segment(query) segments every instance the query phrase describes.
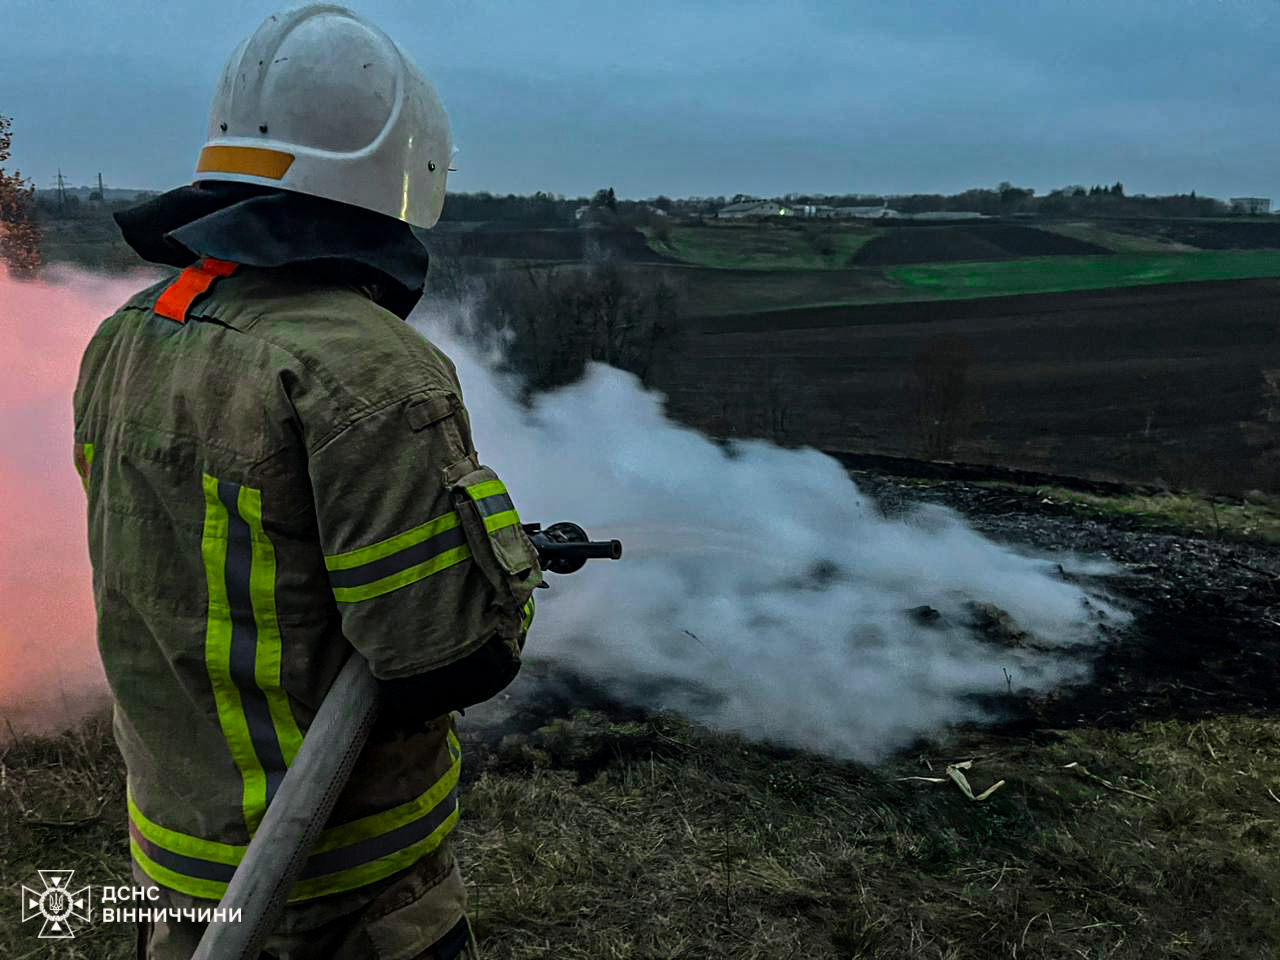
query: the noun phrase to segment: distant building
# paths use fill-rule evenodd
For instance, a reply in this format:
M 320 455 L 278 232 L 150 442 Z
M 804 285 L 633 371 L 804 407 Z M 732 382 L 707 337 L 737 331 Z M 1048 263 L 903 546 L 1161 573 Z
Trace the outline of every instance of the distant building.
M 979 212 L 957 211 L 930 211 L 908 215 L 910 219 L 919 220 L 955 220 L 984 219 L 988 216 Z
M 1262 215 L 1270 213 L 1270 198 L 1246 197 L 1230 198 L 1230 208 L 1233 213 L 1256 215 Z
M 883 205 L 881 206 L 843 206 L 834 208 L 835 216 L 848 218 L 885 219 L 900 218 L 904 215 Z
M 825 218 L 831 218 L 837 216 L 836 207 L 828 205 L 804 204 L 806 205 L 798 205 L 793 208 L 797 215 L 806 217 Z
M 792 208 L 773 201 L 745 201 L 730 204 L 720 209 L 717 213 L 718 219 L 737 219 L 770 217 L 792 215 L 796 215 L 796 211 Z

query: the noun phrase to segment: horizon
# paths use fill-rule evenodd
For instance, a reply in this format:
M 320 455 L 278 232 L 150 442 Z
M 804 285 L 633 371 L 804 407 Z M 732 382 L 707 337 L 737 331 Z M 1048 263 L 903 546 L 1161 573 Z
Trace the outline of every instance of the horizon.
M 918 196 L 955 196 L 971 190 L 995 190 L 997 185 L 971 185 L 948 195 L 926 190 L 891 193 L 878 193 L 858 191 L 834 192 L 810 192 L 790 191 L 780 194 L 747 196 L 748 200 L 787 202 L 789 197 L 813 196 L 883 198 L 887 200 L 908 198 Z M 663 197 L 672 201 L 712 200 L 722 198 L 729 204 L 737 194 L 724 193 L 679 195 L 662 192 L 643 196 L 624 196 L 617 193 L 616 198 L 624 202 L 650 202 Z M 1253 198 L 1259 196 L 1250 194 L 1214 195 L 1194 189 L 1173 194 L 1146 193 L 1132 190 L 1121 180 L 1126 198 L 1160 198 L 1194 193 L 1197 197 L 1225 202 L 1238 198 Z M 472 195 L 488 193 L 496 197 L 533 197 L 538 191 L 519 193 L 479 190 L 448 190 L 451 195 Z M 122 187 L 109 185 L 104 182 L 104 192 L 162 194 L 166 189 L 150 187 Z M 1081 185 L 1086 190 L 1094 186 L 1108 186 L 1112 184 L 1073 183 L 1044 190 L 1032 188 L 1035 199 L 1048 196 L 1055 190 Z M 582 193 L 574 194 L 553 194 L 562 201 L 575 200 L 590 201 L 596 190 L 609 188 L 607 184 Z M 68 191 L 97 191 L 97 182 L 74 184 L 67 182 L 62 187 Z M 35 185 L 37 194 L 55 194 L 58 188 Z M 1025 185 L 1012 181 L 1014 188 L 1027 189 Z

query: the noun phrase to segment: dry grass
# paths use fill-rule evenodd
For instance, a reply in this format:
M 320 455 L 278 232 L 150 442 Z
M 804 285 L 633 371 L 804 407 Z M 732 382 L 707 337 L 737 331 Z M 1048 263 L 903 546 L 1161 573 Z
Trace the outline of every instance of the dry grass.
M 42 889 L 37 869 L 75 869 L 75 885 L 130 884 L 123 764 L 111 738 L 109 719 L 101 718 L 56 739 L 31 738 L 0 747 L 0 902 L 0 955 L 8 960 L 48 957 L 63 960 L 129 960 L 134 957 L 133 931 L 119 926 L 81 926 L 74 941 L 39 941 L 36 921 L 19 924 L 21 885 Z
M 599 713 L 582 712 L 526 737 L 509 737 L 497 751 L 472 744 L 460 847 L 482 949 L 487 958 L 932 958 L 954 960 L 1001 958 L 1273 958 L 1280 955 L 1280 721 L 1225 717 L 1197 724 L 1162 723 L 1127 732 L 1074 731 L 1038 745 L 980 734 L 957 735 L 872 769 L 773 749 L 699 731 L 673 716 L 620 724 Z M 8 749 L 0 763 L 0 865 L 14 918 L 18 885 L 32 882 L 37 866 L 74 866 L 85 883 L 127 882 L 120 771 L 103 726 L 53 742 L 30 742 Z M 130 956 L 130 930 L 100 926 L 55 949 L 15 923 L 0 925 L 0 954 L 8 958 Z M 983 803 L 970 802 L 954 785 L 898 780 L 911 775 L 940 776 L 946 762 L 974 758 L 968 777 L 977 791 L 1002 778 L 1007 784 Z
M 699 736 L 671 718 L 640 725 L 614 725 L 598 715 L 585 715 L 504 752 L 505 761 L 482 775 L 468 796 L 465 853 L 488 957 L 544 957 L 552 945 L 564 957 L 871 957 L 973 958 L 1008 957 L 1267 957 L 1280 943 L 1280 866 L 1268 852 L 1280 837 L 1280 769 L 1280 723 L 1230 718 L 1199 725 L 1162 724 L 1131 733 L 1074 733 L 1039 748 L 978 737 L 870 770 L 802 755 L 782 755 L 727 738 Z M 979 752 L 970 779 L 979 791 L 999 777 L 1007 785 L 983 803 L 970 802 L 954 785 L 896 781 L 904 775 L 940 775 L 945 763 Z
M 1107 496 L 1049 487 L 1042 488 L 992 483 L 983 485 L 1009 487 L 1059 503 L 1065 503 L 1103 514 L 1128 516 L 1154 526 L 1194 533 L 1280 542 L 1280 497 L 1256 493 L 1236 502 L 1226 502 L 1190 494 L 1173 492 L 1150 495 Z

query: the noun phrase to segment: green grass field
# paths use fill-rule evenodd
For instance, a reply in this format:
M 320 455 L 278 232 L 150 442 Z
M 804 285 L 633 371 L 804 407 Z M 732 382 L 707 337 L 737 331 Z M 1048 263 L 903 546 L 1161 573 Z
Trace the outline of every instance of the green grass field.
M 737 223 L 718 225 L 671 225 L 662 240 L 652 231 L 646 232 L 651 249 L 683 262 L 691 316 L 776 309 L 1061 292 L 1161 284 L 1280 276 L 1280 249 L 1197 250 L 1157 237 L 1123 232 L 1085 221 L 1044 225 L 1045 230 L 1110 248 L 1113 254 L 1044 256 L 1005 260 L 920 263 L 881 267 L 852 265 L 851 256 L 883 231 L 874 226 L 821 223 Z
M 1280 276 L 1280 250 L 1249 250 L 1245 251 L 1204 251 L 1170 254 L 1123 254 L 1073 257 L 1065 256 L 994 262 L 911 265 L 887 269 L 886 276 L 902 285 L 905 298 L 935 297 L 945 299 L 1069 291 L 1154 284 Z

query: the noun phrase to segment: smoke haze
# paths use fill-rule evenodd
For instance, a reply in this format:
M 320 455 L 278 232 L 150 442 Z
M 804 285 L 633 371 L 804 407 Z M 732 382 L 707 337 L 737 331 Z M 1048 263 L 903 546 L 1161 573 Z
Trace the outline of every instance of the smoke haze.
M 420 309 L 413 321 L 456 361 L 482 457 L 506 479 L 525 520 L 579 522 L 595 537 L 624 539 L 624 560 L 597 563 L 543 591 L 528 656 L 548 658 L 627 697 L 678 710 L 715 727 L 858 759 L 871 759 L 951 722 L 982 718 L 972 696 L 1005 692 L 1009 671 L 1015 689 L 1041 690 L 1080 677 L 1100 617 L 1119 622 L 1125 615 L 1057 577 L 1055 562 L 1080 569 L 1080 561 L 1022 556 L 980 537 L 946 509 L 921 509 L 904 520 L 886 520 L 834 460 L 813 451 L 787 451 L 763 442 L 737 443 L 729 451 L 664 417 L 661 400 L 626 373 L 596 365 L 579 384 L 541 397 L 530 410 L 514 401 L 515 385 L 494 371 L 501 357 L 472 345 L 465 308 L 432 304 Z M 105 701 L 105 686 L 97 654 L 82 491 L 72 464 L 72 395 L 81 352 L 96 326 L 150 278 L 103 278 L 76 272 L 50 272 L 41 283 L 18 283 L 0 272 L 0 350 L 8 362 L 0 390 L 5 439 L 0 450 L 0 714 L 19 731 L 69 727 Z M 964 626 L 969 601 L 995 604 L 1036 637 L 1041 648 L 1008 649 L 985 643 Z M 906 612 L 926 604 L 943 614 L 937 625 L 922 626 Z
M 526 522 L 576 521 L 596 539 L 621 538 L 625 556 L 617 563 L 598 561 L 570 577 L 548 576 L 555 590 L 538 593 L 539 611 L 526 656 L 547 658 L 625 698 L 680 711 L 714 727 L 846 757 L 871 760 L 951 722 L 983 718 L 973 695 L 1047 688 L 1085 675 L 1086 646 L 1097 639 L 1099 619 L 1119 623 L 1126 615 L 1060 578 L 1056 567 L 1097 574 L 1107 565 L 1069 557 L 1035 558 L 1012 552 L 974 533 L 953 511 L 930 505 L 898 520 L 885 519 L 836 461 L 813 450 L 785 450 L 762 441 L 734 443 L 730 454 L 707 438 L 664 418 L 661 396 L 644 391 L 632 375 L 594 364 L 580 383 L 538 398 L 531 412 L 513 402 L 514 386 L 492 371 L 500 355 L 476 351 L 465 331 L 473 327 L 463 307 L 435 303 L 419 310 L 416 325 L 456 361 L 481 458 L 504 477 Z M 1037 648 L 1002 648 L 972 635 L 970 602 L 995 604 L 1035 638 Z M 933 627 L 921 625 L 908 611 L 928 604 L 942 615 Z
M 4 439 L 0 446 L 0 659 L 0 726 L 17 732 L 54 730 L 72 725 L 106 702 L 106 687 L 95 644 L 95 620 L 87 546 L 84 493 L 73 465 L 72 399 L 82 350 L 100 322 L 149 280 L 145 277 L 105 278 L 74 271 L 47 270 L 41 282 L 15 282 L 0 264 L 0 354 L 4 359 L 4 374 L 0 381 L 0 420 Z

